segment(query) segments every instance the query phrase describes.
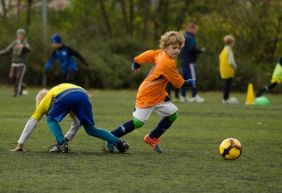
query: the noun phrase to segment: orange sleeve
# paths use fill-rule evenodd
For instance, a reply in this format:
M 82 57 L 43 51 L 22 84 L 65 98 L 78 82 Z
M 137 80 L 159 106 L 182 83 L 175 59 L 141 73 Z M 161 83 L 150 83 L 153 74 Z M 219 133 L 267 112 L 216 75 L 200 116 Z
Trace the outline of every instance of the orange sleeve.
M 151 63 L 149 64 L 155 63 L 155 57 L 159 54 L 161 50 L 150 50 L 146 51 L 139 55 L 134 58 L 134 62 L 139 63 L 137 64 L 142 64 Z
M 170 65 L 168 68 L 168 66 L 164 69 L 164 73 L 163 74 L 166 79 L 176 88 L 180 88 L 182 87 L 184 83 L 184 79 L 183 78 L 178 72 L 175 66 L 174 65 Z

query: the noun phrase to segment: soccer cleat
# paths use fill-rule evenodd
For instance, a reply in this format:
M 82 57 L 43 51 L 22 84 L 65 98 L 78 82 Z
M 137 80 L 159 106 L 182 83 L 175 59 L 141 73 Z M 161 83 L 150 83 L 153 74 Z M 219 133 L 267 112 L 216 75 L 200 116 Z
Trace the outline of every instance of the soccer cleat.
M 240 104 L 240 103 L 237 98 L 233 97 L 230 98 L 226 100 L 223 99 L 222 102 L 222 104 L 232 104 L 233 105 Z
M 144 138 L 144 142 L 150 145 L 153 149 L 154 150 L 159 153 L 162 153 L 162 150 L 159 144 L 159 139 L 155 138 L 150 138 L 148 133 Z
M 181 95 L 179 97 L 180 102 L 187 102 L 191 99 L 190 98 L 186 96 L 187 97 L 185 97 Z
M 114 144 L 107 142 L 106 142 L 104 146 L 104 152 L 111 153 L 115 153 L 116 151 Z
M 59 153 L 60 152 L 65 153 L 69 151 L 68 147 L 68 143 L 64 142 L 62 145 L 58 145 L 58 144 L 52 147 L 49 151 L 49 152 L 54 153 Z
M 200 103 L 205 102 L 205 99 L 203 98 L 198 95 L 196 95 L 196 96 L 189 99 L 188 102 L 193 102 Z
M 116 147 L 120 153 L 125 153 L 127 150 L 128 152 L 129 146 L 126 142 L 127 141 L 118 141 L 116 145 Z

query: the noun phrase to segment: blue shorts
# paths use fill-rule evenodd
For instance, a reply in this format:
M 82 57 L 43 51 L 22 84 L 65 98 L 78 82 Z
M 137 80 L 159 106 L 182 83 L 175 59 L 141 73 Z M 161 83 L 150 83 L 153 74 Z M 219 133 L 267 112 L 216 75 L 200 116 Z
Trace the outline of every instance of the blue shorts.
M 83 90 L 79 89 L 69 89 L 65 91 L 64 91 L 54 98 L 54 101 L 48 114 L 48 119 L 52 119 L 57 121 L 60 122 L 68 113 L 73 112 L 75 115 L 80 121 L 81 125 L 86 126 L 93 126 L 95 125 L 93 117 L 92 108 L 92 106 L 90 102 L 87 94 Z

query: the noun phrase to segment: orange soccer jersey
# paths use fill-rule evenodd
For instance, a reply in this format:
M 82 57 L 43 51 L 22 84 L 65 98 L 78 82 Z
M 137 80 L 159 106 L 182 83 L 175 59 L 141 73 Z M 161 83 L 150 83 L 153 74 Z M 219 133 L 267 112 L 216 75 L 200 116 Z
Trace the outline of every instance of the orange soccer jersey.
M 136 107 L 142 108 L 146 108 L 151 107 L 159 103 L 163 102 L 168 95 L 166 91 L 166 86 L 169 81 L 174 87 L 179 88 L 184 84 L 184 80 L 177 70 L 175 60 L 168 55 L 162 50 L 149 50 L 134 58 L 134 62 L 140 64 L 144 64 L 149 63 L 154 65 L 146 78 L 139 87 L 136 100 Z

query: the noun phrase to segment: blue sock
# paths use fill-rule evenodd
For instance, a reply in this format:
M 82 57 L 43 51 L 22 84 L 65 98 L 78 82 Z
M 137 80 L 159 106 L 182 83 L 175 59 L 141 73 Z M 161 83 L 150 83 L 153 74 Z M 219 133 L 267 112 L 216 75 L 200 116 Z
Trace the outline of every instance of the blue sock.
M 135 129 L 134 125 L 133 120 L 131 120 L 123 124 L 119 127 L 116 129 L 110 132 L 113 134 L 113 135 L 119 138 L 134 130 Z
M 84 126 L 85 130 L 87 133 L 87 134 L 92 136 L 95 137 L 102 139 L 109 142 L 110 143 L 115 144 L 120 140 L 116 137 L 110 132 L 106 130 L 101 128 L 97 128 L 93 126 Z
M 172 124 L 172 122 L 167 118 L 169 117 L 165 117 L 165 118 L 161 120 L 154 130 L 150 132 L 149 137 L 152 138 L 159 138 Z
M 47 119 L 47 122 L 49 129 L 55 138 L 57 142 L 58 145 L 60 145 L 64 143 L 64 136 L 62 132 L 61 128 L 58 122 L 54 120 L 50 119 Z

